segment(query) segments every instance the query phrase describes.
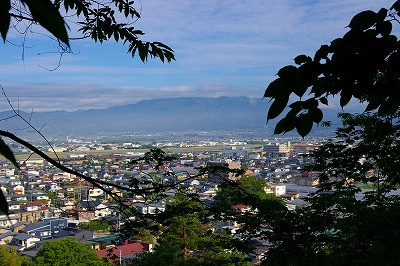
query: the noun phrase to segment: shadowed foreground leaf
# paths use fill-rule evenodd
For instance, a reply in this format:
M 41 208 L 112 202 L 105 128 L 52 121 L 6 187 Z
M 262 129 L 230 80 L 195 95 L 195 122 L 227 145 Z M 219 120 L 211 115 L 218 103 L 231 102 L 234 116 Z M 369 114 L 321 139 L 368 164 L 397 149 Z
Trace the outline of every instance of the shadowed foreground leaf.
M 56 37 L 68 46 L 69 46 L 69 41 L 64 20 L 54 5 L 50 0 L 23 0 L 23 4 L 24 3 L 28 6 L 32 16 L 32 18 Z
M 4 141 L 0 138 L 0 154 L 4 156 L 7 159 L 12 162 L 15 167 L 19 169 L 19 166 L 15 158 L 13 153 L 10 148 L 6 145 Z
M 5 213 L 3 214 L 9 215 L 9 211 L 7 202 L 2 190 L 0 188 L 0 213 Z

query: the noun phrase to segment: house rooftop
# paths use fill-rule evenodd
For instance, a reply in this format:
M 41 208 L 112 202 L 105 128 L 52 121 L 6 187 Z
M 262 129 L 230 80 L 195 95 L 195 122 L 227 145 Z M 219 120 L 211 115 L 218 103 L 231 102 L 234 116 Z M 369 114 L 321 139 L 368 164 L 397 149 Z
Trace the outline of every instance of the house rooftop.
M 26 204 L 26 207 L 41 206 L 43 205 L 43 202 L 38 200 L 34 201 L 31 202 Z
M 14 239 L 19 240 L 23 240 L 21 241 L 26 240 L 33 237 L 29 234 L 23 233 L 15 236 L 14 235 Z
M 45 226 L 49 224 L 45 222 L 34 222 L 36 223 L 32 223 L 25 226 L 26 227 L 22 229 L 22 231 L 26 232 L 30 232 L 29 231 L 37 229 Z
M 110 244 L 114 243 L 118 241 L 118 238 L 119 236 L 115 234 L 116 235 L 109 235 L 104 237 L 94 238 L 89 241 L 92 242 L 93 242 L 101 244 L 102 243 Z

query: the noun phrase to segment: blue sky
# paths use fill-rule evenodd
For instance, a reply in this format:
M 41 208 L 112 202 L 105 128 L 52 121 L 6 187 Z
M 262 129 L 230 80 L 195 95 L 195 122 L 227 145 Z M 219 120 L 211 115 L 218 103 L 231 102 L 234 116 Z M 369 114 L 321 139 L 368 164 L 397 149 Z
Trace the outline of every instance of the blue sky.
M 133 25 L 146 33 L 142 39 L 163 42 L 175 50 L 177 62 L 163 64 L 155 58 L 144 64 L 136 58 L 132 59 L 126 52 L 127 48 L 112 41 L 101 45 L 88 40 L 71 42 L 71 46 L 74 54 L 64 55 L 59 68 L 54 71 L 45 70 L 56 67 L 59 60 L 55 45 L 47 40 L 36 35 L 28 35 L 26 41 L 27 47 L 23 53 L 22 48 L 8 43 L 0 45 L 0 82 L 15 105 L 19 105 L 21 109 L 38 111 L 100 108 L 137 102 L 144 99 L 193 96 L 210 97 L 242 95 L 261 98 L 268 83 L 273 80 L 280 67 L 292 63 L 292 59 L 299 54 L 313 54 L 319 46 L 343 35 L 352 16 L 360 11 L 368 9 L 378 11 L 381 6 L 389 8 L 393 1 L 359 0 L 216 0 L 190 1 L 176 0 L 165 1 L 155 0 L 142 0 L 142 18 Z M 9 41 L 17 45 L 23 40 L 16 32 L 9 31 Z M 0 110 L 7 109 L 6 102 L 0 98 Z M 71 28 L 70 36 L 75 36 L 73 24 Z

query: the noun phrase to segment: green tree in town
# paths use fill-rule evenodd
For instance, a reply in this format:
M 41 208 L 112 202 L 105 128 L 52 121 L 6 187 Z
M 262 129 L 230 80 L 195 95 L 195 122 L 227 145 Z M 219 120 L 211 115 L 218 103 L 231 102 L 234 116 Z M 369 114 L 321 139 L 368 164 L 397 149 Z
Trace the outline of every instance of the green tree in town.
M 400 182 L 398 171 L 400 167 L 400 162 L 398 155 L 400 148 L 400 134 L 399 113 L 391 116 L 381 116 L 368 114 L 356 115 L 342 115 L 343 127 L 338 129 L 336 133 L 336 140 L 326 144 L 312 154 L 315 159 L 314 164 L 310 165 L 308 169 L 320 172 L 321 187 L 317 192 L 308 198 L 309 206 L 288 215 L 280 221 L 269 236 L 269 240 L 274 244 L 268 253 L 264 263 L 270 265 L 398 265 L 400 261 L 400 230 L 398 223 L 400 216 L 400 197 L 393 191 Z M 373 189 L 362 190 L 358 187 L 363 184 L 370 184 Z
M 32 265 L 31 261 L 27 258 L 26 257 L 21 255 L 14 249 L 4 245 L 0 245 L 0 266 L 27 266 Z
M 142 40 L 144 33 L 132 25 L 141 17 L 140 13 L 136 8 L 135 1 L 116 0 L 106 1 L 80 0 L 42 0 L 38 1 L 28 0 L 5 0 L 0 2 L 0 33 L 4 43 L 14 27 L 14 33 L 21 34 L 23 39 L 27 38 L 27 34 L 36 32 L 35 27 L 43 27 L 49 34 L 38 34 L 42 37 L 47 35 L 49 42 L 54 41 L 60 53 L 60 60 L 64 53 L 71 53 L 71 42 L 83 39 L 90 39 L 95 42 L 115 41 L 127 46 L 127 52 L 133 57 L 137 54 L 141 61 L 145 62 L 150 58 L 157 58 L 164 62 L 170 62 L 175 60 L 174 51 L 166 45 L 157 41 L 146 41 Z M 30 149 L 55 166 L 70 173 L 77 174 L 96 187 L 101 188 L 106 192 L 103 186 L 94 181 L 91 177 L 84 176 L 70 169 L 63 166 L 42 152 L 30 143 L 9 132 L 0 130 L 0 136 L 9 138 Z M 10 161 L 18 170 L 19 166 L 10 148 L 9 148 L 0 137 L 0 154 Z M 0 190 L 0 213 L 9 214 L 8 206 L 2 192 Z M 66 20 L 78 27 L 77 31 L 71 32 Z M 18 28 L 14 25 L 27 27 L 24 29 Z M 24 43 L 23 49 L 27 48 Z
M 242 204 L 252 206 L 257 206 L 256 201 L 272 200 L 280 203 L 281 202 L 279 198 L 272 194 L 268 194 L 267 191 L 270 187 L 264 179 L 258 178 L 251 176 L 244 175 L 235 182 L 225 182 L 219 186 L 219 191 L 214 199 L 218 202 L 218 207 L 223 211 L 228 213 L 233 212 L 232 206 Z
M 33 261 L 37 265 L 57 265 L 61 266 L 68 265 L 72 266 L 77 265 L 108 265 L 108 263 L 99 258 L 96 252 L 90 246 L 90 245 L 79 242 L 73 237 L 68 237 L 60 240 L 45 242 L 41 247 L 38 252 Z
M 206 223 L 207 218 L 210 214 L 204 205 L 184 194 L 177 194 L 172 201 L 168 203 L 166 211 L 158 215 L 154 220 L 158 221 L 162 229 L 157 238 L 157 243 L 154 253 L 144 253 L 139 255 L 132 261 L 132 265 L 154 265 L 158 264 L 163 265 L 244 265 L 247 263 L 243 254 L 236 249 L 237 242 L 231 236 L 221 233 L 214 233 Z
M 309 169 L 320 173 L 320 190 L 307 199 L 309 205 L 295 212 L 288 212 L 273 222 L 264 215 L 265 235 L 272 245 L 263 264 L 272 265 L 396 265 L 400 263 L 399 248 L 399 229 L 396 222 L 399 218 L 399 197 L 392 192 L 399 184 L 398 174 L 399 126 L 400 55 L 397 25 L 400 12 L 400 1 L 396 1 L 389 9 L 383 8 L 377 12 L 368 10 L 355 15 L 348 25 L 349 30 L 343 37 L 335 39 L 328 45 L 322 45 L 313 57 L 301 54 L 294 59 L 296 66 L 285 66 L 279 70 L 277 79 L 270 83 L 264 94 L 273 101 L 268 113 L 268 119 L 274 119 L 284 112 L 287 106 L 289 110 L 276 126 L 275 135 L 295 130 L 304 138 L 311 130 L 314 123 L 319 124 L 324 117 L 320 105 L 328 105 L 330 96 L 339 95 L 341 107 L 347 106 L 352 98 L 366 103 L 365 113 L 360 115 L 341 114 L 344 126 L 336 131 L 336 139 L 324 145 L 312 155 L 315 161 Z M 291 94 L 299 96 L 300 100 L 288 104 Z M 366 185 L 370 186 L 372 190 L 360 190 Z
M 110 232 L 112 228 L 109 222 L 105 221 L 95 220 L 93 220 L 86 223 L 81 223 L 80 226 L 83 230 L 84 229 L 96 232 Z
M 290 214 L 282 199 L 274 194 L 266 192 L 269 187 L 265 180 L 251 176 L 242 176 L 239 180 L 232 182 L 226 182 L 220 185 L 219 190 L 215 198 L 217 205 L 212 208 L 215 220 L 235 222 L 240 225 L 237 231 L 237 235 L 243 242 L 247 248 L 248 253 L 256 247 L 251 245 L 248 241 L 257 237 L 264 239 L 269 239 L 269 235 L 273 232 L 275 226 L 283 220 Z

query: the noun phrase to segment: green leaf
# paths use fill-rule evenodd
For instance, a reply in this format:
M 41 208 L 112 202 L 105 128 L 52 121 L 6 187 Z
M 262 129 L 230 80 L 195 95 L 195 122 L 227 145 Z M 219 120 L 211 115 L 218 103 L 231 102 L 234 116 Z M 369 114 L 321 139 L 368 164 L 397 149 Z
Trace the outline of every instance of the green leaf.
M 68 35 L 66 29 L 66 25 L 63 18 L 57 9 L 54 5 L 50 0 L 20 0 L 28 6 L 31 13 L 33 19 L 39 23 L 40 25 L 46 29 L 58 39 L 60 40 L 68 46 L 69 46 L 69 42 Z
M 277 73 L 280 78 L 293 78 L 297 77 L 298 71 L 297 67 L 290 65 L 289 65 L 281 68 Z
M 314 61 L 318 62 L 322 59 L 326 59 L 329 53 L 329 46 L 327 45 L 322 45 L 317 51 L 315 54 Z
M 328 106 L 328 101 L 326 97 L 321 97 L 319 100 L 321 103 Z
M 289 132 L 293 130 L 295 128 L 296 122 L 295 122 L 297 118 L 298 117 L 294 116 L 288 114 L 288 115 L 279 121 L 276 125 L 274 130 L 274 134 L 279 134 Z
M 392 31 L 392 23 L 389 21 L 385 21 L 380 23 L 378 23 L 376 28 L 379 33 L 383 36 L 389 36 Z
M 11 162 L 15 167 L 19 169 L 19 166 L 15 158 L 13 153 L 10 148 L 6 145 L 4 141 L 0 138 L 0 154 L 4 156 L 7 160 L 11 161 Z
M 400 0 L 397 0 L 391 7 L 390 9 L 393 9 L 399 12 L 400 12 Z
M 331 121 L 323 121 L 321 124 L 322 127 L 330 127 L 332 123 Z
M 282 113 L 286 106 L 288 102 L 289 98 L 289 96 L 285 96 L 287 97 L 283 97 L 275 98 L 274 102 L 271 105 L 268 112 L 267 119 L 268 120 L 273 119 L 280 115 Z
M 303 55 L 298 55 L 298 56 L 294 58 L 294 62 L 298 65 L 300 65 L 304 63 L 311 62 L 312 60 L 313 59 L 309 56 L 302 54 Z
M 9 28 L 11 18 L 10 17 L 9 11 L 11 7 L 10 0 L 1 0 L 0 3 L 0 33 L 2 37 L 4 42 L 5 42 L 7 33 Z
M 338 38 L 332 41 L 330 46 L 331 50 L 335 50 L 334 51 L 341 47 L 343 44 L 343 40 L 342 38 Z
M 314 98 L 310 98 L 303 102 L 303 108 L 308 109 L 313 109 L 318 107 L 318 100 L 317 100 Z
M 264 96 L 265 97 L 276 97 L 276 96 L 279 92 L 279 91 L 283 89 L 282 86 L 283 88 L 282 80 L 279 78 L 270 83 L 265 91 Z
M 303 101 L 297 101 L 292 103 L 288 106 L 293 109 L 300 110 L 303 108 Z
M 329 85 L 328 78 L 324 77 L 321 77 L 317 79 L 312 86 L 311 93 L 314 93 L 315 96 L 313 97 L 318 97 L 325 93 L 328 86 Z
M 377 21 L 377 13 L 371 10 L 367 10 L 361 12 L 354 16 L 350 22 L 349 27 L 353 30 L 360 30 L 362 31 L 367 29 L 374 25 Z
M 323 118 L 323 114 L 322 110 L 318 108 L 314 108 L 314 109 L 309 110 L 309 112 L 308 112 L 310 117 L 313 122 L 317 123 L 317 124 L 321 122 Z
M 9 215 L 9 210 L 7 201 L 4 195 L 2 190 L 0 188 L 0 213 L 5 213 L 3 214 Z
M 364 111 L 364 112 L 368 112 L 374 110 L 380 106 L 381 102 L 382 101 L 370 101 L 367 106 L 365 110 Z
M 340 105 L 342 108 L 348 104 L 352 97 L 352 96 L 351 92 L 349 92 L 346 90 L 342 90 L 341 95 L 340 101 Z
M 388 11 L 386 8 L 382 8 L 378 11 L 377 16 L 378 23 L 379 22 L 383 22 L 387 15 Z
M 388 115 L 394 112 L 398 107 L 398 105 L 393 101 L 389 99 L 385 101 L 383 101 L 378 110 L 378 115 L 384 116 L 382 115 Z
M 312 128 L 313 122 L 307 115 L 303 114 L 302 115 L 301 114 L 296 122 L 296 129 L 300 136 L 304 138 L 307 134 L 308 135 Z
M 276 125 L 274 130 L 274 134 L 280 134 L 286 131 L 287 126 L 287 122 L 285 118 L 281 119 Z

